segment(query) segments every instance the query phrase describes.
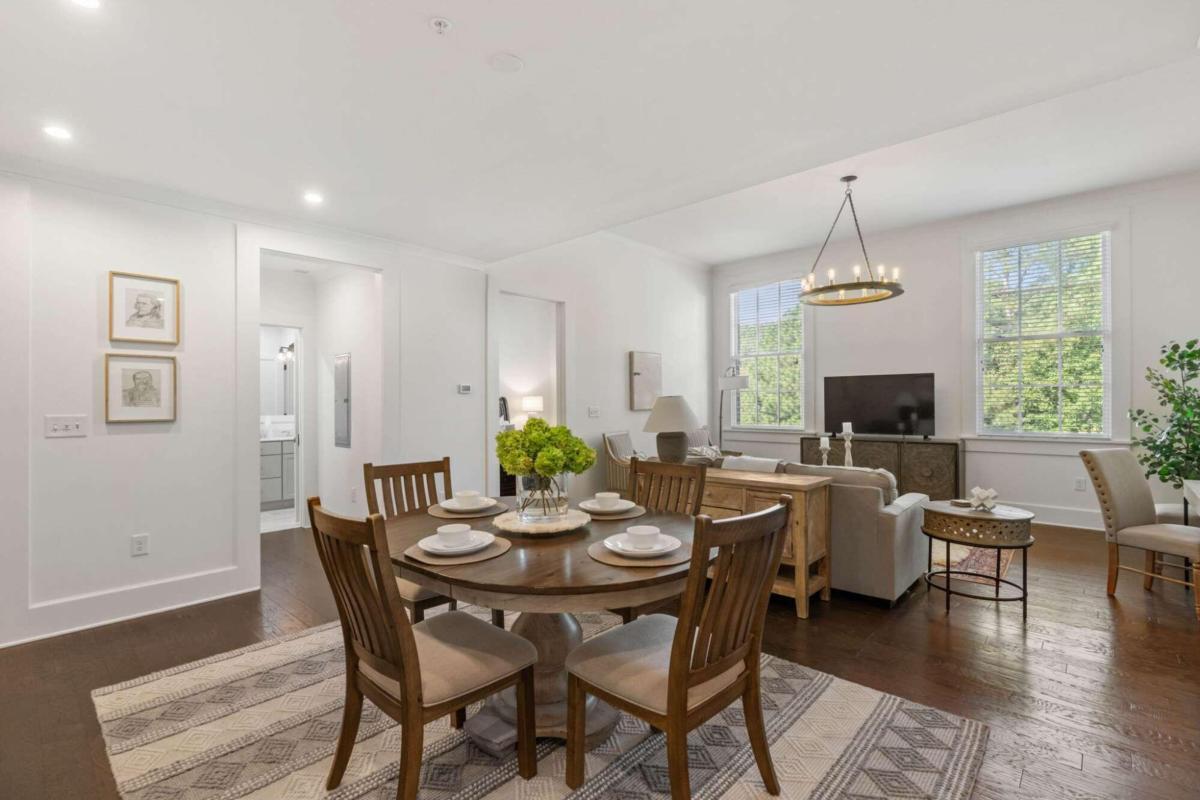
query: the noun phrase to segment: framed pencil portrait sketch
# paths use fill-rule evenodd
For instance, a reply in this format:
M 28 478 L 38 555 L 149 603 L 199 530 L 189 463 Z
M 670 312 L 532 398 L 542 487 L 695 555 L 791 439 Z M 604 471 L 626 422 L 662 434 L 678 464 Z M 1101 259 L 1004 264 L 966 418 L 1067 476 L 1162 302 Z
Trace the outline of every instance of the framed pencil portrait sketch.
M 105 403 L 106 421 L 112 423 L 137 422 L 168 422 L 176 419 L 176 360 L 173 355 L 105 354 Z
M 178 344 L 180 327 L 180 281 L 176 279 L 109 271 L 109 340 L 116 341 L 166 344 Z

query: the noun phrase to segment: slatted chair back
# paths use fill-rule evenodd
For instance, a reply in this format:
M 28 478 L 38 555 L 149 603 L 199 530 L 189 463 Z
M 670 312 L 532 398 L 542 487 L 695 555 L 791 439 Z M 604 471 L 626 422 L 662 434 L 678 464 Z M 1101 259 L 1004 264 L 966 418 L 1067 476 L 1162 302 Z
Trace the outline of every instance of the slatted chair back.
M 364 464 L 364 476 L 369 513 L 380 513 L 387 519 L 402 515 L 420 512 L 439 502 L 436 478 L 439 474 L 442 479 L 442 499 L 453 497 L 449 456 L 437 461 L 417 462 L 377 466 L 370 463 Z
M 349 671 L 354 671 L 359 660 L 386 677 L 400 683 L 403 702 L 421 702 L 419 662 L 410 623 L 402 605 L 391 564 L 383 518 L 375 512 L 366 520 L 352 519 L 330 513 L 321 507 L 319 496 L 308 499 L 310 522 L 319 557 L 333 593 L 343 631 Z
M 747 669 L 757 669 L 763 628 L 772 585 L 778 571 L 786 535 L 789 529 L 792 497 L 781 494 L 779 504 L 752 514 L 716 521 L 702 515 L 696 520 L 691 563 L 672 648 L 668 695 L 669 714 L 685 713 L 688 689 L 717 677 L 744 661 Z M 708 558 L 712 548 L 718 549 L 716 559 L 709 568 Z
M 707 466 L 645 461 L 633 457 L 630 461 L 630 494 L 636 503 L 648 509 L 686 514 L 694 516 L 700 514 Z

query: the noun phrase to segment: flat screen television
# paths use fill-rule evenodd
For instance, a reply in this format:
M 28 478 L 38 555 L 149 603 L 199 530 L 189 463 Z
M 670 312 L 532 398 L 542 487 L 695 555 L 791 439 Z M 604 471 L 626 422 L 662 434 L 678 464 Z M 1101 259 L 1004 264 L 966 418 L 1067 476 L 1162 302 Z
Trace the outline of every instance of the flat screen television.
M 933 436 L 935 429 L 934 375 L 930 373 L 824 377 L 825 431 L 840 434 L 843 422 L 851 422 L 854 433 L 900 435 Z

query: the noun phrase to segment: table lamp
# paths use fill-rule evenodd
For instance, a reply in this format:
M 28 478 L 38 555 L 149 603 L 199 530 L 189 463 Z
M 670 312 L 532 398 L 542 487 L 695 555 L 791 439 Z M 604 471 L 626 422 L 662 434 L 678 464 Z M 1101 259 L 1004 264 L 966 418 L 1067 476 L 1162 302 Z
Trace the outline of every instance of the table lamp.
M 664 462 L 675 463 L 684 463 L 687 457 L 688 443 L 688 434 L 700 427 L 699 421 L 683 396 L 659 396 L 655 401 L 648 419 L 644 427 L 644 431 L 657 433 L 656 441 L 659 460 Z
M 749 388 L 749 375 L 737 375 L 737 366 L 731 366 L 726 371 L 724 375 L 719 378 L 719 387 L 718 448 L 723 450 L 723 432 L 724 424 L 723 405 L 725 393 L 729 391 L 735 391 Z

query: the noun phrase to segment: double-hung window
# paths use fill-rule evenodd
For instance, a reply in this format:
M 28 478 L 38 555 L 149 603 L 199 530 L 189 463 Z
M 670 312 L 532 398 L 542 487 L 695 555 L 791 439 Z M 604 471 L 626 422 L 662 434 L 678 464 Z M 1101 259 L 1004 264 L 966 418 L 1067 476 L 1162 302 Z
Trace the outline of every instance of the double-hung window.
M 736 392 L 732 407 L 732 418 L 734 427 L 766 427 L 804 429 L 804 308 L 799 298 L 802 288 L 800 280 L 785 280 L 731 293 L 731 354 L 733 363 L 739 365 L 740 373 L 749 377 L 749 388 Z
M 1111 428 L 1110 232 L 1103 231 L 1069 238 L 1016 245 L 976 252 L 977 431 L 986 434 L 1048 435 L 1109 435 Z

